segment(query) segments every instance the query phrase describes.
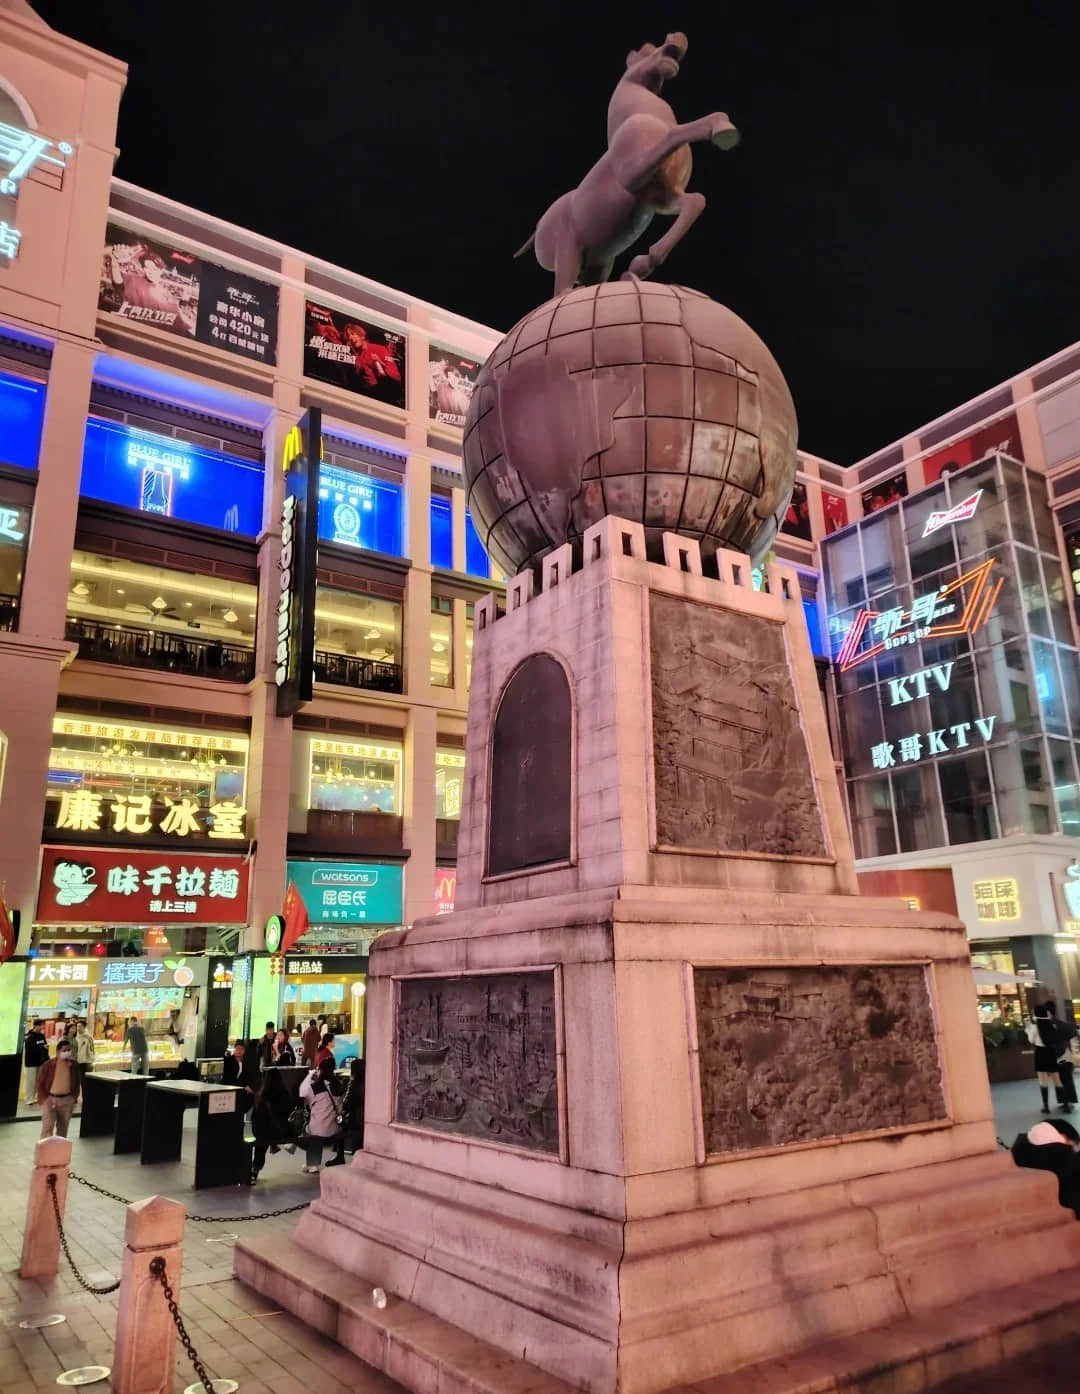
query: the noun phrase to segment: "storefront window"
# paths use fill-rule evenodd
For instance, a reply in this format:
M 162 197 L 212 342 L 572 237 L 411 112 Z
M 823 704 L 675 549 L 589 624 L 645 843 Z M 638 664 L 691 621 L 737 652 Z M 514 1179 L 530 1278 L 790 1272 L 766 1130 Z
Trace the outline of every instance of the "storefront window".
M 66 833 L 117 834 L 125 840 L 243 840 L 247 834 L 246 785 L 248 737 L 234 733 L 185 730 L 92 720 L 62 711 L 54 717 L 47 790 L 46 827 Z
M 80 493 L 87 497 L 154 515 L 254 537 L 260 532 L 262 521 L 264 470 L 261 460 L 245 459 L 196 446 L 178 438 L 91 418 L 86 427 Z
M 897 848 L 888 778 L 857 779 L 849 785 L 850 814 L 856 857 L 869 858 L 894 854 Z
M 236 680 L 250 679 L 256 622 L 256 585 L 213 576 L 191 575 L 120 558 L 76 551 L 72 557 L 67 607 L 67 637 L 79 644 L 79 657 L 92 661 L 153 667 Z
M 440 748 L 436 750 L 436 818 L 455 820 L 461 817 L 464 783 L 465 754 L 463 750 Z
M 430 669 L 430 681 L 433 686 L 447 688 L 453 687 L 453 675 L 452 600 L 444 597 L 432 597 L 429 637 Z
M 452 499 L 443 495 L 433 494 L 431 500 L 430 546 L 431 550 L 431 564 L 434 569 L 453 570 L 453 532 Z
M 45 403 L 45 386 L 0 372 L 0 420 L 4 424 L 0 435 L 0 463 L 28 470 L 37 470 Z
M 490 574 L 490 566 L 487 554 L 478 532 L 470 514 L 466 512 L 465 527 L 466 555 L 466 570 L 467 574 L 483 578 L 487 578 Z
M 862 606 L 866 599 L 866 590 L 863 575 L 860 530 L 857 529 L 836 538 L 823 553 L 823 567 L 828 609 L 833 614 Z
M 349 955 L 302 956 L 289 954 L 285 957 L 282 1013 L 286 1029 L 302 1031 L 310 1020 L 325 1017 L 328 1028 L 335 1034 L 334 1054 L 338 1068 L 363 1055 L 364 1019 L 367 973 L 367 958 Z
M 1069 613 L 1066 580 L 1059 561 L 1053 557 L 1043 554 L 1042 563 L 1049 610 L 1054 636 L 1060 643 L 1070 645 L 1074 643 L 1072 624 Z
M 1045 769 L 1042 740 L 1015 741 L 990 749 L 991 766 L 1002 835 L 1007 837 L 1024 833 L 1048 833 L 1052 831 L 1053 812 L 1050 791 Z
M 315 639 L 315 675 L 318 680 L 348 686 L 401 692 L 401 642 L 402 606 L 400 602 L 319 585 L 316 594 Z
M 1015 551 L 1016 570 L 1024 609 L 1027 614 L 1030 628 L 1036 635 L 1050 636 L 1050 628 L 1046 599 L 1037 554 L 1025 548 L 1017 547 Z
M 1074 748 L 1071 742 L 1050 738 L 1048 743 L 1053 788 L 1058 819 L 1058 831 L 1066 835 L 1075 836 L 1080 835 L 1080 787 L 1078 783 Z
M 319 471 L 319 510 L 318 535 L 321 540 L 343 546 L 373 550 L 395 556 L 402 555 L 402 512 L 403 489 L 401 485 L 324 461 Z
M 309 809 L 336 811 L 368 811 L 399 815 L 402 811 L 401 797 L 402 779 L 402 747 L 395 743 L 369 743 L 328 740 L 313 738 L 311 742 L 310 762 Z
M 467 602 L 465 610 L 466 617 L 465 621 L 466 627 L 465 645 L 466 663 L 466 690 L 471 689 L 471 673 L 473 650 L 474 620 L 475 608 L 472 602 Z
M 30 508 L 0 502 L 0 630 L 12 630 L 16 625 L 27 541 L 30 527 Z
M 943 844 L 944 838 L 936 775 L 932 765 L 892 773 L 892 788 L 900 852 L 906 852 Z
M 949 842 L 953 844 L 984 840 L 999 836 L 994 813 L 990 777 L 985 754 L 981 751 L 968 756 L 941 760 L 938 765 L 942 796 Z
M 879 609 L 878 598 L 898 586 L 904 585 L 907 580 L 906 562 L 902 545 L 902 522 L 899 509 L 894 507 L 876 514 L 862 528 L 862 543 L 866 572 L 867 595 Z
M 1039 545 L 1032 521 L 1026 484 L 1026 471 L 1003 457 L 999 457 L 998 462 L 1001 474 L 1013 538 L 1016 542 L 1033 547 Z

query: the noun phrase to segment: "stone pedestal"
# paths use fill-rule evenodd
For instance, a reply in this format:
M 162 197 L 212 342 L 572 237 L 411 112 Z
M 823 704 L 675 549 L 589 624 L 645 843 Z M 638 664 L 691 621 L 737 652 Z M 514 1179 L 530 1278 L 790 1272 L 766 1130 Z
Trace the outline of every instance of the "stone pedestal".
M 997 1148 L 963 926 L 896 902 L 859 898 L 794 572 L 768 567 L 765 591 L 754 591 L 746 558 L 721 552 L 716 577 L 703 577 L 695 543 L 667 536 L 664 567 L 645 561 L 642 529 L 611 517 L 587 533 L 577 571 L 567 547 L 546 559 L 538 594 L 529 573 L 510 582 L 504 617 L 489 598 L 477 611 L 457 912 L 377 940 L 369 974 L 365 1153 L 323 1178 L 321 1196 L 300 1221 L 294 1244 L 345 1271 L 341 1296 L 309 1275 L 296 1246 L 277 1256 L 273 1240 L 237 1245 L 237 1274 L 295 1311 L 318 1308 L 320 1325 L 414 1390 L 547 1388 L 553 1379 L 594 1394 L 646 1394 L 755 1369 L 755 1389 L 827 1389 L 880 1368 L 883 1347 L 918 1367 L 921 1390 L 930 1378 L 927 1352 L 953 1351 L 933 1369 L 950 1372 L 994 1359 L 996 1320 L 1042 1338 L 1050 1291 L 1074 1293 L 1080 1229 L 1057 1204 L 1052 1178 L 1018 1171 Z M 354 1299 L 365 1285 L 384 1288 L 400 1306 L 396 1325 L 373 1320 Z M 807 1384 L 795 1365 L 831 1343 L 833 1382 Z M 942 1308 L 957 1318 L 944 1337 Z

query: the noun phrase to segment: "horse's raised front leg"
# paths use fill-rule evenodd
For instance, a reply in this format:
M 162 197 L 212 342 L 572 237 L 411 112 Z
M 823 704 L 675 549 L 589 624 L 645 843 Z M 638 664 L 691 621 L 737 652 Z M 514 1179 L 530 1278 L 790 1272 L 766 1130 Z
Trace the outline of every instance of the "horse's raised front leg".
M 664 235 L 644 253 L 634 258 L 621 279 L 646 278 L 663 263 L 702 213 L 707 202 L 701 193 L 691 192 L 681 194 L 675 221 Z
M 554 294 L 558 296 L 574 288 L 581 272 L 582 252 L 569 226 L 564 225 L 556 253 Z
M 615 162 L 614 171 L 619 182 L 630 193 L 636 192 L 651 181 L 660 165 L 680 147 L 690 144 L 709 142 L 727 150 L 739 142 L 740 137 L 726 113 L 718 112 L 687 124 L 674 126 L 654 145 L 643 152 L 626 154 Z

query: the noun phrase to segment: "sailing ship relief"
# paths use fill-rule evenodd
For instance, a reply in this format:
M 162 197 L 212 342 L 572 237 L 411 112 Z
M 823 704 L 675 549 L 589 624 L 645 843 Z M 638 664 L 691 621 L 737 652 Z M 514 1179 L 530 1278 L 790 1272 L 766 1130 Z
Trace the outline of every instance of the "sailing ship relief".
M 395 1122 L 532 1150 L 555 1153 L 559 1150 L 554 975 L 551 971 L 444 978 L 407 979 L 400 982 L 397 1018 L 398 1073 Z

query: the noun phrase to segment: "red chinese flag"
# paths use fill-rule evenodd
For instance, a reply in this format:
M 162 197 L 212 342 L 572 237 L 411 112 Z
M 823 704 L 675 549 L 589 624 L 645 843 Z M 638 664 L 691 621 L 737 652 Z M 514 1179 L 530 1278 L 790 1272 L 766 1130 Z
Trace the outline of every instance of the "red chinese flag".
M 289 882 L 284 905 L 284 930 L 279 951 L 282 955 L 305 934 L 309 926 L 309 917 L 304 901 L 294 883 Z
M 11 958 L 14 953 L 16 944 L 16 934 L 5 901 L 0 896 L 0 963 L 5 962 Z

